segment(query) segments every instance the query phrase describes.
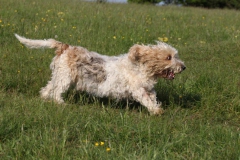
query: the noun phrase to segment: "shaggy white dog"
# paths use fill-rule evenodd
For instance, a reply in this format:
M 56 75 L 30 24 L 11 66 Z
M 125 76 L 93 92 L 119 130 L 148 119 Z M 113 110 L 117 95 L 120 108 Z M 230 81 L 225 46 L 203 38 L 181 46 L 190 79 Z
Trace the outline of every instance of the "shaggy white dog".
M 77 90 L 81 91 L 85 91 L 99 97 L 112 97 L 118 99 L 127 98 L 131 98 L 139 102 L 146 107 L 151 114 L 162 114 L 163 110 L 160 103 L 157 102 L 154 87 L 158 78 L 174 79 L 176 73 L 180 73 L 186 68 L 183 62 L 178 57 L 178 53 L 176 49 L 165 43 L 159 42 L 155 45 L 139 45 L 137 44 L 132 46 L 127 54 L 116 56 L 107 56 L 96 53 L 79 46 L 72 46 L 52 39 L 44 40 L 35 40 L 27 39 L 16 34 L 15 33 L 16 38 L 22 43 L 30 48 L 56 48 L 56 55 L 53 59 L 50 67 L 52 71 L 52 77 L 47 86 L 41 89 L 41 97 L 45 99 L 52 98 L 59 103 L 63 103 L 64 102 L 61 96 L 70 86 L 71 84 L 75 85 Z

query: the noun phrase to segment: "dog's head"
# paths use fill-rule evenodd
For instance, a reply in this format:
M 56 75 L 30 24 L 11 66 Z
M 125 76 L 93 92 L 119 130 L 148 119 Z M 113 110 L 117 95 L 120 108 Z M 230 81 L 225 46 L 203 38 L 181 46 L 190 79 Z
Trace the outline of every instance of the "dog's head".
M 165 43 L 161 42 L 157 42 L 157 45 L 139 45 L 137 44 L 131 47 L 129 51 L 128 57 L 131 61 L 133 63 L 138 64 L 142 66 L 146 69 L 146 71 L 149 76 L 160 77 L 168 79 L 174 79 L 176 73 L 180 73 L 181 72 L 186 68 L 183 62 L 179 59 L 177 50 L 171 46 Z

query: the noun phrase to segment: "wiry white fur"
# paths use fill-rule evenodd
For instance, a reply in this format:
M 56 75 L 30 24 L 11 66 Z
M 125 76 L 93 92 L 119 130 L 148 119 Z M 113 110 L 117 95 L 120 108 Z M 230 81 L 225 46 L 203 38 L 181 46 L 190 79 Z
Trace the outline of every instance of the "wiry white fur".
M 54 39 L 42 40 L 33 40 L 27 39 L 16 34 L 15 35 L 16 37 L 20 42 L 24 44 L 29 48 L 55 48 L 56 46 L 56 41 Z
M 52 98 L 60 103 L 64 102 L 61 96 L 70 86 L 71 84 L 75 84 L 77 90 L 84 91 L 100 97 L 112 97 L 118 99 L 127 98 L 131 98 L 139 102 L 147 108 L 151 114 L 162 114 L 163 110 L 160 103 L 157 102 L 154 87 L 159 77 L 169 78 L 169 71 L 176 73 L 178 73 L 185 69 L 185 67 L 182 61 L 178 59 L 177 50 L 169 45 L 164 43 L 158 42 L 157 45 L 150 45 L 146 46 L 142 45 L 135 45 L 130 49 L 128 54 L 124 54 L 119 56 L 111 56 L 111 57 L 102 55 L 95 52 L 91 52 L 81 47 L 70 46 L 54 40 L 53 39 L 45 40 L 35 40 L 27 39 L 16 34 L 15 35 L 20 42 L 31 48 L 40 48 L 44 47 L 49 48 L 57 48 L 56 54 L 50 66 L 52 73 L 52 77 L 47 86 L 41 89 L 41 97 L 45 99 Z M 170 60 L 165 60 L 169 54 L 173 58 Z

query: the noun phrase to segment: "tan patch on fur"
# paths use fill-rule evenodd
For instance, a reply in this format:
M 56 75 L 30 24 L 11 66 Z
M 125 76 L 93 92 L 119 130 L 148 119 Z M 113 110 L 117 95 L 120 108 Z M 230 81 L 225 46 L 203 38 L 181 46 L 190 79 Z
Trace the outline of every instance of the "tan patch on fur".
M 69 45 L 68 44 L 64 44 L 60 42 L 58 42 L 57 46 L 56 44 L 57 48 L 55 52 L 55 54 L 59 56 L 60 55 L 67 49 L 69 48 Z
M 68 64 L 71 70 L 71 76 L 73 81 L 75 82 L 79 79 L 88 78 L 94 79 L 97 83 L 100 83 L 106 80 L 106 71 L 105 71 L 103 66 L 105 61 L 99 57 L 95 57 L 95 56 L 90 54 L 92 53 L 81 47 L 70 47 L 67 52 L 69 60 L 68 59 Z

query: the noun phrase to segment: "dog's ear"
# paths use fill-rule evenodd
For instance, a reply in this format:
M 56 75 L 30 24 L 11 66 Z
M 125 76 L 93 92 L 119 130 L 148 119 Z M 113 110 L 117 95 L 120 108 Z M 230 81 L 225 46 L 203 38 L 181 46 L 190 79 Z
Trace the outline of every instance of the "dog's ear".
M 129 50 L 128 57 L 132 62 L 138 62 L 141 58 L 142 57 L 141 50 L 142 46 L 137 44 L 133 45 Z

